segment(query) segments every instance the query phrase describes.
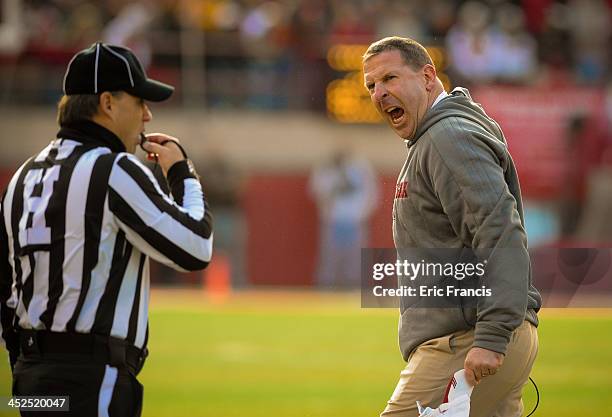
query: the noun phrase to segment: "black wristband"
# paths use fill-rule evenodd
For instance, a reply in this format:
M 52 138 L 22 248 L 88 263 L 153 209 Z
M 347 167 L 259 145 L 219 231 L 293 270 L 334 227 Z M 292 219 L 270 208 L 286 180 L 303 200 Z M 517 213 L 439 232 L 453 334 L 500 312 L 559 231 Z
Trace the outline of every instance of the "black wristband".
M 191 178 L 198 179 L 197 175 L 190 160 L 184 159 L 173 164 L 168 171 L 167 175 L 167 179 L 171 189 L 176 183 L 182 182 L 185 178 Z

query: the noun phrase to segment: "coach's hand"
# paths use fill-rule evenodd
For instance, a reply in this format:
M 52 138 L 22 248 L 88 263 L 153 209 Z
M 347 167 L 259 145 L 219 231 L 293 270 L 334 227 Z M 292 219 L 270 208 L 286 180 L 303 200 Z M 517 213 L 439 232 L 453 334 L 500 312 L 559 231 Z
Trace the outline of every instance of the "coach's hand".
M 464 363 L 465 375 L 468 383 L 474 386 L 480 383 L 481 379 L 490 375 L 494 375 L 498 370 L 502 364 L 504 359 L 504 355 L 494 351 L 478 347 L 472 347 L 467 355 Z
M 185 159 L 182 151 L 177 144 L 179 140 L 171 136 L 161 133 L 152 133 L 150 134 L 146 134 L 147 141 L 144 142 L 143 147 L 149 153 L 148 157 L 150 160 L 155 158 L 151 154 L 157 154 L 157 161 L 162 169 L 164 176 L 166 176 L 168 171 L 175 163 Z

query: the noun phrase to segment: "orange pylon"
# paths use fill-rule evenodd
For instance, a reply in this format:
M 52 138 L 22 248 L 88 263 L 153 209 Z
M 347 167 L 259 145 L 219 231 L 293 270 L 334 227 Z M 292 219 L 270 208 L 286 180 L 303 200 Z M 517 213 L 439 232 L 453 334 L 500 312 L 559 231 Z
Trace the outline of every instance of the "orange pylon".
M 203 285 L 208 298 L 214 303 L 221 303 L 227 300 L 231 292 L 231 265 L 228 256 L 222 252 L 216 252 L 213 257 L 212 260 L 207 269 L 203 271 L 202 275 Z

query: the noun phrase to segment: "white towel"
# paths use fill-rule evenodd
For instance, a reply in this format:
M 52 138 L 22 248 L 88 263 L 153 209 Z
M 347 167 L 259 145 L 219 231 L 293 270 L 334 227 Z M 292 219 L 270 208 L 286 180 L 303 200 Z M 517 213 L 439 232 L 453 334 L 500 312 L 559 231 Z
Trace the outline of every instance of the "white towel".
M 473 387 L 467 381 L 465 377 L 465 372 L 462 368 L 454 374 L 447 387 L 444 402 L 438 408 L 434 409 L 428 407 L 423 409 L 421 405 L 417 400 L 417 405 L 420 413 L 419 417 L 469 417 L 470 409 L 470 400 Z

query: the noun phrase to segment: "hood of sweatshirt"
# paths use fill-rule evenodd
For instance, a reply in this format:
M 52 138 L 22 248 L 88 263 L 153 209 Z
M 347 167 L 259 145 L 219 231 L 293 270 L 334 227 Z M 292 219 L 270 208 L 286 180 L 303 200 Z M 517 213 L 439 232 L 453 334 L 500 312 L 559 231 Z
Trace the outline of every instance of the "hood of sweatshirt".
M 498 124 L 486 114 L 483 108 L 477 103 L 473 102 L 468 90 L 461 87 L 456 87 L 451 93 L 434 106 L 428 110 L 416 131 L 414 137 L 406 142 L 409 148 L 415 144 L 424 134 L 429 128 L 441 120 L 448 117 L 459 117 L 467 119 L 479 125 L 496 138 L 499 138 L 505 145 L 505 140 Z

